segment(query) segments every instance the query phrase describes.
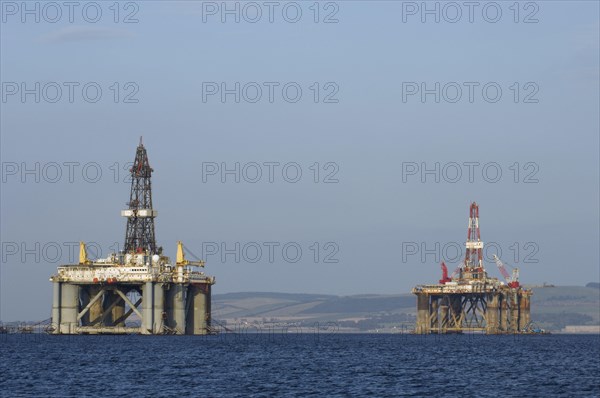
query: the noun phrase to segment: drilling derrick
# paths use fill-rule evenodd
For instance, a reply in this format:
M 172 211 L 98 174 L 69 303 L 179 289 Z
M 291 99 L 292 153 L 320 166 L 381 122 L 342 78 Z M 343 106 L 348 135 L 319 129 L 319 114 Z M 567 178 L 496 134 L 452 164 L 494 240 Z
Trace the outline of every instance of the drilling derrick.
M 131 184 L 130 199 L 128 203 L 129 209 L 121 212 L 122 216 L 127 217 L 127 221 L 124 248 L 125 253 L 145 253 L 150 256 L 158 252 L 156 247 L 154 221 L 157 213 L 152 206 L 151 175 L 153 171 L 149 164 L 147 153 L 140 137 L 140 142 L 137 148 L 135 159 L 132 168 L 130 169 L 131 177 Z
M 515 280 L 507 278 L 508 285 L 496 278 L 489 277 L 483 264 L 483 243 L 481 239 L 479 224 L 479 206 L 474 202 L 470 205 L 465 259 L 455 272 L 449 278 L 446 265 L 442 262 L 442 278 L 437 285 L 417 285 L 412 291 L 417 297 L 417 320 L 415 332 L 419 334 L 479 332 L 489 334 L 514 333 L 531 333 L 530 304 L 531 290 L 524 289 Z M 505 269 L 500 267 L 501 272 Z M 454 278 L 455 273 L 459 276 Z
M 215 278 L 204 274 L 199 269 L 205 265 L 203 260 L 191 261 L 185 258 L 186 247 L 179 241 L 177 245 L 177 258 L 175 263 L 162 254 L 162 249 L 156 245 L 154 222 L 157 212 L 152 207 L 151 175 L 153 171 L 149 164 L 147 153 L 140 139 L 133 165 L 130 171 L 132 180 L 128 208 L 121 211 L 121 215 L 127 218 L 124 250 L 118 254 L 113 252 L 108 258 L 94 260 L 88 259 L 85 243 L 80 242 L 79 264 L 62 265 L 58 267 L 58 272 L 49 279 L 53 282 L 52 334 L 180 334 L 195 335 L 212 333 L 211 322 L 211 287 L 215 282 Z
M 483 243 L 481 240 L 479 225 L 479 207 L 474 201 L 470 207 L 468 226 L 468 231 L 466 243 L 466 252 L 462 270 L 461 268 L 460 278 L 479 279 L 485 279 L 487 275 L 486 274 L 483 265 Z

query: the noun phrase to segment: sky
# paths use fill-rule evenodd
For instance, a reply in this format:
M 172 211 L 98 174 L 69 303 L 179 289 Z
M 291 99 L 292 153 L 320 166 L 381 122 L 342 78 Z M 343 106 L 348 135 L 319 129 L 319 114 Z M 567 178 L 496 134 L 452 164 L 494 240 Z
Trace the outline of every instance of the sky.
M 124 243 L 125 220 L 119 215 L 128 199 L 127 164 L 132 161 L 141 135 L 153 169 L 153 204 L 158 213 L 155 236 L 167 255 L 174 256 L 178 239 L 206 263 L 205 273 L 217 277 L 213 292 L 268 291 L 347 295 L 407 293 L 415 284 L 436 282 L 441 276 L 439 262 L 444 260 L 452 270 L 463 260 L 469 204 L 478 202 L 487 273 L 501 278 L 491 256 L 497 252 L 507 265 L 519 267 L 522 284 L 582 285 L 599 279 L 599 4 L 594 1 L 478 2 L 471 9 L 462 2 L 343 1 L 253 2 L 168 2 L 164 1 L 55 3 L 1 1 L 0 44 L 0 152 L 2 168 L 0 199 L 0 321 L 49 318 L 52 288 L 49 278 L 59 265 L 73 263 L 76 242 L 87 241 L 92 254 L 105 257 Z

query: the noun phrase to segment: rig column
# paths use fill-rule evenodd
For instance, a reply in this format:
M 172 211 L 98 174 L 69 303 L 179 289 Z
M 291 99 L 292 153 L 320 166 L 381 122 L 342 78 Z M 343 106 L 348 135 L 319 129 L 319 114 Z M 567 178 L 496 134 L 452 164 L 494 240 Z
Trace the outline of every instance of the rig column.
M 519 326 L 520 330 L 524 330 L 528 328 L 530 323 L 530 297 L 531 295 L 529 291 L 523 291 L 521 299 L 521 313 L 520 322 Z
M 60 331 L 60 317 L 61 307 L 60 303 L 61 295 L 61 282 L 53 282 L 53 296 L 52 317 L 51 324 L 53 328 L 52 334 L 58 334 Z
M 486 334 L 497 334 L 499 327 L 498 323 L 499 321 L 499 307 L 498 309 L 499 301 L 499 295 L 495 292 L 488 295 L 487 303 L 486 320 Z
M 79 285 L 63 283 L 61 289 L 60 334 L 76 334 L 76 329 L 79 323 L 77 319 L 79 308 Z
M 154 283 L 154 294 L 153 317 L 153 326 L 152 330 L 153 334 L 162 334 L 164 329 L 165 319 L 163 319 L 164 305 L 164 289 L 162 283 Z
M 419 334 L 428 334 L 430 329 L 429 324 L 429 295 L 424 293 L 417 294 L 417 310 L 416 333 Z
M 192 300 L 190 308 L 187 315 L 186 334 L 200 335 L 209 334 L 210 318 L 210 286 L 207 284 L 192 284 L 189 289 L 188 300 Z
M 142 334 L 151 334 L 153 329 L 153 282 L 146 282 L 143 287 L 142 310 L 142 317 L 143 315 L 142 324 Z
M 439 321 L 441 330 L 442 333 L 446 333 L 446 330 L 448 326 L 448 298 L 447 296 L 443 296 L 441 300 L 440 309 L 440 317 Z
M 430 322 L 431 330 L 437 333 L 440 325 L 439 324 L 439 317 L 438 313 L 439 301 L 437 297 L 433 296 L 431 299 L 430 308 Z
M 512 299 L 510 304 L 511 316 L 511 322 L 510 320 L 511 327 L 511 331 L 516 334 L 519 330 L 519 325 L 520 321 L 519 317 L 520 295 L 515 291 L 512 295 Z
M 509 332 L 508 314 L 509 310 L 507 301 L 508 299 L 508 295 L 504 294 L 501 296 L 500 313 L 500 325 L 502 330 L 507 333 Z
M 185 334 L 186 325 L 185 322 L 185 292 L 184 285 L 180 283 L 170 284 L 170 288 L 167 293 L 166 310 L 168 317 L 167 321 L 170 328 L 174 329 L 176 334 Z

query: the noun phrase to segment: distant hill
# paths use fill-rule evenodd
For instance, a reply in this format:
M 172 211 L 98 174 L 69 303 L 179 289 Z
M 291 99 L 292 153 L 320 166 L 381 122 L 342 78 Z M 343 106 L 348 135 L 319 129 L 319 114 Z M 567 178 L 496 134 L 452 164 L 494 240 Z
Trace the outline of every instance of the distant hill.
M 589 282 L 587 285 L 586 283 L 586 287 L 600 289 L 600 283 L 594 282 Z
M 212 297 L 216 299 L 229 300 L 245 299 L 250 298 L 255 298 L 259 297 L 264 298 L 302 301 L 309 300 L 314 300 L 335 298 L 339 296 L 331 295 L 308 294 L 302 293 L 286 293 L 264 292 L 238 292 L 234 293 L 218 294 Z
M 405 328 L 414 326 L 416 310 L 416 297 L 411 294 L 383 295 L 363 295 L 341 296 L 317 294 L 258 292 L 243 292 L 239 293 L 217 294 L 213 296 L 213 318 L 219 322 L 230 325 L 252 323 L 262 324 L 271 322 L 288 323 L 298 325 L 312 325 L 316 322 L 335 322 L 342 329 L 359 331 L 388 330 L 395 328 Z M 535 287 L 532 299 L 532 320 L 541 327 L 552 330 L 560 330 L 569 325 L 600 325 L 600 290 L 595 283 L 590 283 L 586 286 Z
M 532 319 L 542 327 L 553 330 L 560 330 L 569 325 L 596 325 L 600 324 L 600 289 L 588 285 L 586 287 L 580 286 L 561 286 L 545 288 L 533 288 L 534 293 L 531 303 Z
M 362 313 L 385 312 L 396 312 L 400 309 L 409 309 L 415 305 L 415 296 L 411 295 L 400 295 L 398 296 L 360 296 L 338 297 L 325 301 L 317 305 L 303 311 L 304 314 L 331 313 L 340 313 L 351 314 Z

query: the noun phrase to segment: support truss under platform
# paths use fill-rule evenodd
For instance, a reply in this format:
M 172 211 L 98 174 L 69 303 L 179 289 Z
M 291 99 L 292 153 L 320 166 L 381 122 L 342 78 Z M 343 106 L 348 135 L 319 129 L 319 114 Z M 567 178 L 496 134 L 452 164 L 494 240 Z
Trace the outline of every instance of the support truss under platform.
M 419 334 L 444 333 L 483 332 L 489 334 L 518 333 L 527 333 L 531 322 L 530 315 L 530 301 L 531 291 L 522 288 L 514 289 L 503 286 L 491 288 L 470 286 L 470 291 L 460 291 L 465 289 L 461 286 L 430 285 L 417 287 L 412 292 L 417 295 L 417 322 L 415 332 Z
M 52 333 L 57 334 L 178 334 L 198 335 L 210 333 L 211 309 L 211 283 L 190 283 L 156 282 L 117 284 L 102 284 L 68 283 L 55 281 L 52 315 Z

